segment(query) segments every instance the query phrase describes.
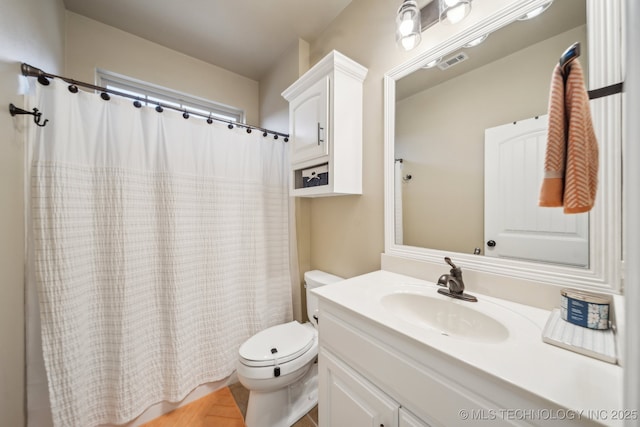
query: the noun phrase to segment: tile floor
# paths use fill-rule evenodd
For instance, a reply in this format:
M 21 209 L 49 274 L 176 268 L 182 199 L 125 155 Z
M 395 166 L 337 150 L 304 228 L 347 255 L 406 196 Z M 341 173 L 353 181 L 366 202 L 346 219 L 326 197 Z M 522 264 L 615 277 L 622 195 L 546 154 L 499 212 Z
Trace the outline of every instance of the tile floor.
M 246 415 L 247 404 L 249 395 L 249 391 L 243 387 L 240 383 L 236 383 L 229 386 L 231 392 L 234 397 L 243 417 Z M 317 406 L 292 426 L 293 427 L 318 427 L 318 409 Z
M 229 388 L 224 388 L 165 414 L 143 425 L 142 427 L 245 427 L 244 421 L 244 417 L 236 403 L 235 398 Z

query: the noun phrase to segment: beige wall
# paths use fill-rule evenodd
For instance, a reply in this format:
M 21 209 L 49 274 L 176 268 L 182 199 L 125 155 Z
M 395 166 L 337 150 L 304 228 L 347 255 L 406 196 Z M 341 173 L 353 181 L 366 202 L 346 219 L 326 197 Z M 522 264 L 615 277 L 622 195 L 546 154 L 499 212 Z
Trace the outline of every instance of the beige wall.
M 474 3 L 474 12 L 458 26 L 437 25 L 423 32 L 423 43 L 411 52 L 404 52 L 395 46 L 395 15 L 400 2 L 384 0 L 353 0 L 318 39 L 311 43 L 311 64 L 315 63 L 335 48 L 369 69 L 364 85 L 363 118 L 363 195 L 320 198 L 309 201 L 311 268 L 321 269 L 343 277 L 350 277 L 380 268 L 380 255 L 384 250 L 384 214 L 383 133 L 384 129 L 383 104 L 383 81 L 384 73 L 434 46 L 449 36 L 464 29 L 504 6 L 510 0 L 486 0 Z
M 204 62 L 80 15 L 67 11 L 67 28 L 65 56 L 65 75 L 81 81 L 94 82 L 96 67 L 168 88 L 242 109 L 246 112 L 246 123 L 257 124 L 259 119 L 259 86 L 258 82 Z
M 474 247 L 484 248 L 484 129 L 546 114 L 551 74 L 561 52 L 578 40 L 586 47 L 586 26 L 581 26 L 534 45 L 399 102 L 396 107 L 396 157 L 404 158 L 403 173 L 412 175 L 411 181 L 403 183 L 403 214 L 404 244 L 472 254 Z M 581 62 L 586 65 L 588 59 L 583 55 Z
M 64 29 L 64 9 L 62 0 L 47 1 L 35 0 L 0 0 L 0 102 L 2 110 L 0 117 L 0 426 L 19 427 L 25 425 L 25 398 L 24 269 L 24 240 L 23 175 L 24 171 L 23 148 L 24 129 L 21 118 L 11 118 L 6 109 L 10 102 L 24 108 L 25 102 L 19 91 L 20 63 L 24 62 L 57 73 L 63 71 Z M 28 126 L 34 126 L 30 121 Z
M 301 76 L 309 67 L 309 43 L 302 39 L 298 39 L 274 64 L 272 68 L 261 79 L 259 83 L 260 87 L 260 126 L 269 129 L 285 133 L 289 132 L 289 124 L 288 103 L 280 94 Z
M 380 253 L 384 251 L 383 232 L 383 94 L 382 76 L 403 54 L 395 49 L 394 30 L 394 18 L 398 3 L 384 0 L 353 0 L 351 4 L 341 13 L 320 38 L 311 44 L 311 62 L 316 63 L 332 50 L 336 49 L 369 69 L 364 84 L 363 121 L 363 194 L 359 196 L 343 196 L 311 199 L 307 201 L 309 227 L 310 267 L 345 277 L 351 277 L 380 268 Z

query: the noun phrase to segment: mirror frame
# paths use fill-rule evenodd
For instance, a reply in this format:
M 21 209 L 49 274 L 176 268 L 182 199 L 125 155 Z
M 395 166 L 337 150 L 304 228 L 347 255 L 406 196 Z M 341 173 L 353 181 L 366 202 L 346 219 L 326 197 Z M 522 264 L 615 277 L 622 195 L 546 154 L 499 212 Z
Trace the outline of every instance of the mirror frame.
M 517 18 L 543 4 L 547 0 L 512 0 L 503 7 L 476 22 L 384 74 L 384 122 L 385 254 L 402 258 L 428 262 L 443 265 L 443 256 L 451 256 L 466 269 L 563 286 L 569 286 L 611 293 L 621 293 L 622 239 L 622 157 L 622 93 L 592 100 L 590 106 L 600 154 L 599 185 L 596 203 L 590 214 L 589 229 L 589 268 L 582 268 L 482 256 L 395 244 L 394 174 L 395 144 L 395 82 L 431 61 L 454 52 L 470 41 L 486 33 L 490 33 L 516 21 Z M 589 42 L 589 78 L 588 89 L 597 89 L 622 81 L 622 0 L 585 0 L 587 11 L 587 35 Z M 423 39 L 428 39 L 428 33 L 440 23 L 423 32 Z

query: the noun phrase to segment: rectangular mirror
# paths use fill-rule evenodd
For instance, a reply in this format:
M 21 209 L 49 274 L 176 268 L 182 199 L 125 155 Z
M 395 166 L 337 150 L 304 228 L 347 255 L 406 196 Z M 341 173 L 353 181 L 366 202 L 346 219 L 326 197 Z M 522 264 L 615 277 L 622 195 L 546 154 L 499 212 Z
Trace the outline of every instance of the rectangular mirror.
M 575 42 L 580 42 L 582 54 L 579 59 L 587 75 L 588 51 L 586 24 L 586 5 L 584 0 L 555 1 L 541 14 L 528 20 L 518 20 L 483 37 L 481 43 L 451 52 L 431 68 L 421 67 L 396 82 L 395 126 L 396 180 L 396 243 L 439 250 L 589 267 L 588 214 L 564 215 L 561 208 L 538 208 L 537 201 L 544 164 L 547 107 L 551 73 L 561 53 Z
M 441 263 L 443 256 L 453 254 L 469 268 L 554 283 L 609 289 L 618 287 L 615 264 L 620 258 L 620 128 L 621 98 L 620 94 L 590 103 L 600 149 L 600 180 L 596 205 L 591 212 L 577 215 L 564 215 L 561 208 L 541 208 L 537 206 L 546 146 L 547 108 L 552 71 L 564 51 L 578 41 L 581 47 L 580 62 L 584 71 L 587 88 L 592 89 L 615 82 L 618 64 L 611 64 L 613 71 L 602 65 L 601 61 L 620 61 L 610 50 L 620 51 L 619 41 L 606 33 L 619 24 L 619 1 L 603 3 L 593 0 L 556 0 L 542 15 L 523 21 L 523 16 L 549 1 L 519 0 L 389 72 L 385 76 L 385 253 Z M 472 41 L 487 37 L 481 44 L 471 47 Z

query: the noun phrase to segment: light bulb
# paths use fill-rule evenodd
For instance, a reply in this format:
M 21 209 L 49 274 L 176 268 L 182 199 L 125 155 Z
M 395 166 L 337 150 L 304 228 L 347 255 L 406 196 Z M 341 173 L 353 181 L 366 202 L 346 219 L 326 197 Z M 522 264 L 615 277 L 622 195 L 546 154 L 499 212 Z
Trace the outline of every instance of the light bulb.
M 440 0 L 440 21 L 447 22 L 451 24 L 455 24 L 461 21 L 470 13 L 471 9 L 471 0 Z
M 399 26 L 399 31 L 402 36 L 406 36 L 412 33 L 414 25 L 413 19 L 410 11 L 405 11 L 407 12 L 404 12 L 402 20 Z
M 407 51 L 412 49 L 418 44 L 419 40 L 418 36 L 414 34 L 415 35 L 411 35 L 403 37 L 401 41 L 402 47 Z
M 526 14 L 526 19 L 530 19 L 535 17 L 541 14 L 545 7 L 541 6 Z
M 474 47 L 480 44 L 486 40 L 488 36 L 488 34 L 485 34 L 463 45 L 464 48 L 469 48 Z
M 417 7 L 415 0 L 404 0 L 398 11 L 396 18 L 396 41 L 399 47 L 405 50 L 411 50 L 419 44 L 421 40 L 421 29 L 419 17 L 420 13 Z
M 553 3 L 553 1 L 549 1 L 524 15 L 517 19 L 520 20 L 528 20 L 536 17 L 543 13 Z
M 442 58 L 442 57 L 438 58 L 437 58 L 431 61 L 422 67 L 423 69 L 427 69 L 432 68 L 439 64 L 441 62 Z
M 468 5 L 463 3 L 456 6 L 448 10 L 446 15 L 448 20 L 451 24 L 455 24 L 461 21 L 467 15 L 468 11 Z

